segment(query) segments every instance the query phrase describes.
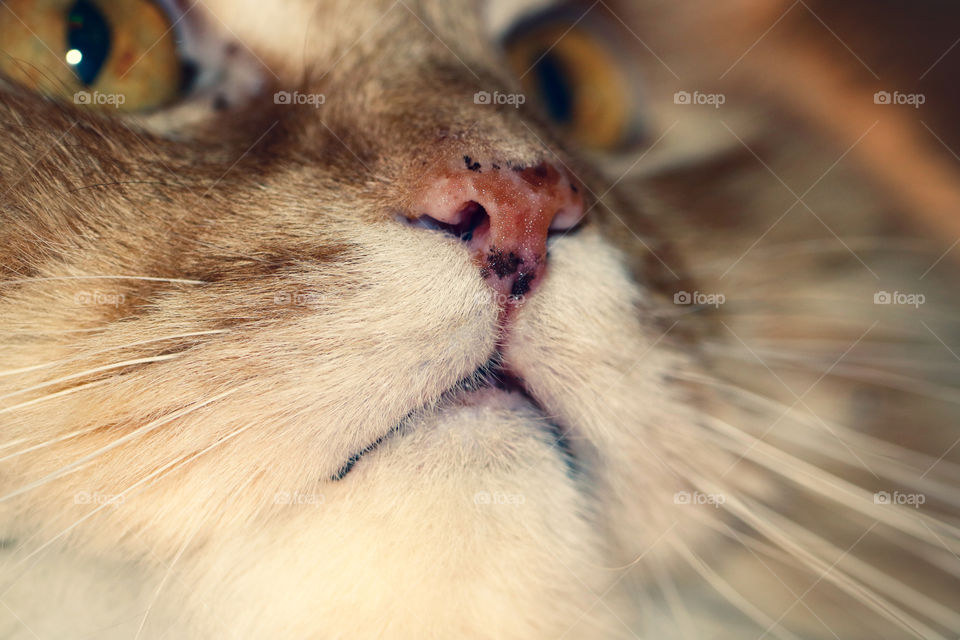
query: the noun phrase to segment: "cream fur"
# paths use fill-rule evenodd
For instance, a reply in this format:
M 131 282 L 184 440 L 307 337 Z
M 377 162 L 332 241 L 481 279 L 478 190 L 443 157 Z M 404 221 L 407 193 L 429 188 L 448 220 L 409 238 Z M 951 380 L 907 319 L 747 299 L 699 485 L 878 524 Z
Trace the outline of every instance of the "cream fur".
M 528 111 L 509 112 L 473 104 L 475 90 L 516 90 L 489 39 L 478 7 L 468 2 L 293 0 L 266 8 L 252 1 L 206 0 L 194 9 L 206 35 L 244 46 L 225 115 L 209 110 L 209 97 L 145 119 L 106 117 L 1 87 L 4 135 L 13 142 L 0 152 L 5 177 L 36 163 L 23 180 L 0 181 L 8 201 L 0 218 L 0 540 L 0 637 L 476 639 L 754 637 L 906 637 L 898 626 L 842 588 L 849 575 L 886 598 L 887 612 L 932 638 L 955 621 L 950 561 L 957 538 L 949 516 L 958 476 L 950 455 L 927 477 L 917 473 L 950 443 L 956 369 L 944 368 L 942 406 L 920 399 L 889 401 L 924 412 L 929 428 L 906 442 L 860 404 L 863 391 L 835 358 L 874 322 L 874 282 L 858 266 L 780 254 L 745 266 L 735 283 L 718 276 L 768 224 L 784 195 L 763 166 L 713 185 L 692 176 L 717 199 L 689 204 L 689 189 L 658 184 L 661 177 L 739 149 L 710 117 L 694 116 L 652 158 L 588 159 Z M 553 161 L 578 174 L 596 206 L 585 229 L 552 241 L 548 277 L 517 311 L 501 350 L 536 401 L 495 389 L 453 393 L 496 351 L 502 323 L 490 293 L 458 240 L 396 222 L 436 162 L 467 154 L 529 164 Z M 808 182 L 844 152 L 815 119 L 796 126 L 748 77 L 731 88 L 747 104 L 723 121 L 776 149 L 771 164 Z M 680 34 L 703 34 L 668 7 L 652 2 L 609 6 L 658 47 L 673 43 L 684 69 L 695 69 L 704 51 L 682 49 Z M 840 170 L 822 206 L 846 210 L 844 234 L 886 232 L 884 202 L 860 176 Z M 895 345 L 894 359 L 930 362 L 909 351 L 917 334 L 940 350 L 910 315 L 889 313 L 869 349 Z M 723 289 L 735 308 L 774 307 L 767 315 L 705 312 L 673 304 L 673 292 L 695 286 Z M 946 503 L 941 512 L 886 509 L 869 498 L 896 481 Z M 656 127 L 678 112 L 660 98 L 676 89 L 659 64 L 640 53 Z M 839 341 L 839 351 L 814 352 L 814 371 L 781 370 L 778 343 Z M 272 90 L 298 88 L 327 95 L 323 111 L 283 110 L 272 103 Z M 880 258 L 883 287 L 910 286 L 924 266 Z M 839 553 L 872 523 L 879 525 L 866 568 Z M 803 388 L 827 378 L 798 413 L 779 415 L 794 399 L 781 386 Z M 728 356 L 732 348 L 763 343 L 772 367 Z M 716 232 L 686 213 L 722 217 L 734 209 L 742 224 Z M 708 15 L 742 12 L 761 24 L 769 12 L 745 1 Z M 824 230 L 809 219 L 783 230 L 783 243 Z M 92 291 L 125 296 L 116 306 L 76 304 Z M 907 537 L 910 550 L 934 566 L 911 583 Z M 928 290 L 941 310 L 952 305 L 935 273 Z M 682 504 L 677 493 L 719 496 L 725 504 Z M 935 314 L 921 316 L 949 341 L 954 325 Z M 378 441 L 339 482 L 332 479 L 352 455 Z M 848 301 L 835 324 L 824 291 Z M 879 472 L 864 480 L 859 455 Z M 625 162 L 636 170 L 613 186 Z M 739 29 L 721 47 L 735 51 Z

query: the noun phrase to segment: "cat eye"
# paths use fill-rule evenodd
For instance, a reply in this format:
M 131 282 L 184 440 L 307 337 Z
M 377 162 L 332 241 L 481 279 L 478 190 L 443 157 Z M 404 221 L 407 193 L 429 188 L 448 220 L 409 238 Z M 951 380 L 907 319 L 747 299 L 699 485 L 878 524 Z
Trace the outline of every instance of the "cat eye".
M 0 8 L 0 73 L 20 84 L 49 95 L 61 97 L 95 107 L 112 107 L 129 111 L 140 111 L 158 108 L 178 98 L 189 75 L 180 57 L 174 26 L 165 8 L 150 0 L 5 0 Z
M 597 150 L 610 151 L 630 146 L 638 140 L 640 100 L 636 75 L 624 59 L 616 38 L 605 28 L 610 25 L 596 24 L 596 20 L 581 20 L 582 15 L 564 10 L 555 10 L 522 21 L 506 34 L 503 43 L 508 62 L 524 88 L 553 121 L 584 146 Z

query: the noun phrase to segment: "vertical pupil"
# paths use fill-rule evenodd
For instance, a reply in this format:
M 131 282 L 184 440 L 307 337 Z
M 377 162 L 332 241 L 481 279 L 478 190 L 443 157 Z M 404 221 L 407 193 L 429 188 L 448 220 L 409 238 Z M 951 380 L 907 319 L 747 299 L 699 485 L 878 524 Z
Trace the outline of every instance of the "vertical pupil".
M 111 39 L 110 28 L 101 11 L 92 3 L 87 0 L 77 0 L 69 11 L 67 19 L 67 43 L 69 52 L 79 52 L 80 60 L 71 64 L 80 82 L 87 86 L 93 84 L 110 52 Z
M 574 92 L 568 80 L 568 75 L 561 61 L 553 53 L 547 52 L 538 62 L 534 71 L 539 85 L 539 92 L 542 100 L 550 116 L 559 123 L 566 124 L 571 122 L 573 115 L 573 108 Z

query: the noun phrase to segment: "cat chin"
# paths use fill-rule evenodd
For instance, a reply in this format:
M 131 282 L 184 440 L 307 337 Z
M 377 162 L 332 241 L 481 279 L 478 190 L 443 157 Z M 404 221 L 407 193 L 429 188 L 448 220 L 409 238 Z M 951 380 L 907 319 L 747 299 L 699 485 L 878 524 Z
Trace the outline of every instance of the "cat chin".
M 224 588 L 240 603 L 269 584 L 271 591 L 288 594 L 284 603 L 271 603 L 269 612 L 248 602 L 236 613 L 245 623 L 234 628 L 251 629 L 250 637 L 306 637 L 317 630 L 325 637 L 438 637 L 440 630 L 457 630 L 456 637 L 497 638 L 561 637 L 599 637 L 597 616 L 610 616 L 607 610 L 587 611 L 595 593 L 604 593 L 611 585 L 600 528 L 594 518 L 588 490 L 571 471 L 541 413 L 518 393 L 487 389 L 464 394 L 445 408 L 411 420 L 400 437 L 390 437 L 361 461 L 346 479 L 323 488 L 324 498 L 281 509 L 247 538 L 225 539 L 214 556 L 194 559 L 193 567 L 203 573 L 200 585 L 219 601 L 225 597 Z

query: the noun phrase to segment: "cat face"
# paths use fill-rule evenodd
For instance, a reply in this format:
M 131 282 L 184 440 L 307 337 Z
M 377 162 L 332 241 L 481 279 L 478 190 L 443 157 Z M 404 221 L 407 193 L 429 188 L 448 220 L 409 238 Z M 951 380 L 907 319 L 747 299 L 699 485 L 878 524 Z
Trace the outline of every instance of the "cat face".
M 634 172 L 671 120 L 676 73 L 710 75 L 718 63 L 692 47 L 664 62 L 647 51 L 677 45 L 677 32 L 702 38 L 711 20 L 730 25 L 717 49 L 737 52 L 753 26 L 777 19 L 775 3 L 704 6 L 696 21 L 661 3 L 603 5 L 587 18 L 589 4 L 294 0 L 269 7 L 247 0 L 160 4 L 178 41 L 169 51 L 195 66 L 195 81 L 178 97 L 93 86 L 66 94 L 32 75 L 13 73 L 0 94 L 7 144 L 0 151 L 3 198 L 0 223 L 0 533 L 15 542 L 2 584 L 25 601 L 51 587 L 30 577 L 93 558 L 117 585 L 118 566 L 135 575 L 131 610 L 148 611 L 135 631 L 158 636 L 172 626 L 188 637 L 629 637 L 663 617 L 679 618 L 672 583 L 689 563 L 714 587 L 718 577 L 698 559 L 737 523 L 775 540 L 814 568 L 826 568 L 761 510 L 759 501 L 792 504 L 777 475 L 778 451 L 736 429 L 757 406 L 733 407 L 722 389 L 743 370 L 723 371 L 713 356 L 718 334 L 790 336 L 800 321 L 738 322 L 691 301 L 711 275 L 686 267 L 714 251 L 725 231 L 719 221 L 756 216 L 767 229 L 769 195 L 751 175 L 747 196 L 729 194 L 730 175 L 686 174 L 700 153 L 713 157 L 743 147 L 690 116 L 665 176 L 639 180 Z M 779 130 L 765 138 L 805 176 L 828 155 Z M 187 73 L 164 68 L 165 33 L 135 19 L 159 43 L 143 62 L 170 71 L 163 90 L 187 83 Z M 793 292 L 777 272 L 812 268 L 788 255 L 754 271 Z M 744 630 L 689 595 L 704 628 Z M 859 184 L 842 192 L 864 218 L 874 211 L 872 192 Z M 769 628 L 791 599 L 769 617 L 719 588 L 752 623 Z M 851 392 L 845 388 L 809 404 L 848 416 Z M 732 560 L 722 576 L 743 588 L 761 577 Z M 723 126 L 752 133 L 752 107 L 735 111 Z M 117 70 L 107 57 L 111 83 L 133 83 L 139 63 Z M 715 201 L 687 203 L 690 184 L 711 185 Z M 568 63 L 563 83 L 550 83 L 555 59 Z M 30 17 L 36 3 L 19 2 L 8 9 Z M 758 423 L 758 432 L 785 419 L 772 415 Z M 97 572 L 85 569 L 69 578 L 81 584 Z M 869 512 L 894 527 L 890 512 Z M 740 84 L 728 96 L 750 95 Z
M 680 278 L 657 254 L 661 241 L 639 207 L 626 205 L 617 186 L 605 184 L 530 105 L 486 103 L 481 96 L 521 95 L 474 3 L 287 3 L 266 14 L 256 3 L 212 3 L 196 10 L 192 29 L 221 42 L 237 65 L 215 90 L 177 108 L 188 114 L 174 131 L 169 112 L 148 117 L 149 134 L 125 117 L 65 106 L 9 87 L 4 107 L 29 133 L 3 155 L 8 176 L 33 157 L 38 162 L 24 184 L 10 183 L 4 234 L 6 356 L 4 438 L 56 441 L 9 461 L 2 484 L 24 533 L 51 537 L 81 519 L 64 537 L 96 550 L 174 557 L 188 538 L 221 551 L 187 567 L 202 592 L 228 581 L 218 563 L 242 565 L 231 593 L 249 592 L 269 573 L 279 590 L 300 586 L 318 623 L 277 614 L 243 626 L 369 636 L 386 623 L 413 635 L 428 629 L 481 629 L 502 638 L 596 630 L 615 623 L 611 610 L 587 612 L 578 604 L 614 586 L 603 566 L 628 563 L 668 527 L 663 506 L 683 484 L 666 462 L 681 454 L 696 398 L 666 382 L 673 370 L 693 363 L 668 334 L 663 282 Z M 92 511 L 76 495 L 113 495 L 123 507 Z M 628 259 L 606 237 L 612 233 L 633 250 Z M 290 28 L 303 29 L 307 39 L 283 37 Z M 565 601 L 570 615 L 554 614 Z

